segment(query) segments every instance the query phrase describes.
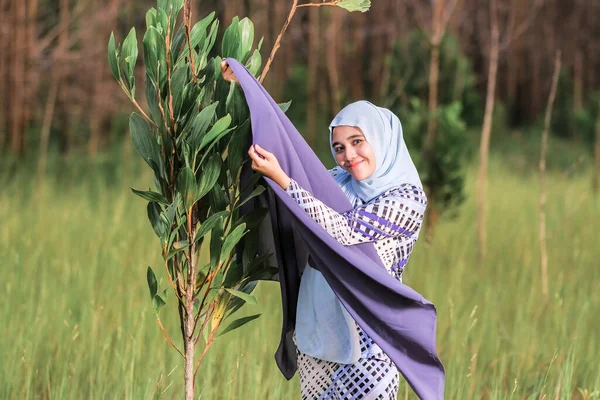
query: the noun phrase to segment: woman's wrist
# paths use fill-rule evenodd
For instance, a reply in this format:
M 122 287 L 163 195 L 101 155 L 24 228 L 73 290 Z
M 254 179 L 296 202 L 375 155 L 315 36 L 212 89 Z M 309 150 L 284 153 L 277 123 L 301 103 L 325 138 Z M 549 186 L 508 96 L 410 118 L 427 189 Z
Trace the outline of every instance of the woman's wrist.
M 282 171 L 277 175 L 273 177 L 273 179 L 281 188 L 285 190 L 288 187 L 291 182 L 291 178 L 286 174 Z

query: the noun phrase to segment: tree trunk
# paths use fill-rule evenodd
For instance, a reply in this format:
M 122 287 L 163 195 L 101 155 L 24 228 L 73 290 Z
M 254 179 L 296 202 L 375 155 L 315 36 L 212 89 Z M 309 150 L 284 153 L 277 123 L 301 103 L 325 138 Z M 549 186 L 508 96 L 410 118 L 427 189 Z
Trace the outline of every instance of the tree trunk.
M 575 52 L 575 56 L 574 63 L 573 95 L 574 107 L 575 111 L 580 111 L 583 107 L 583 52 L 578 47 Z
M 328 48 L 326 49 L 327 67 L 330 89 L 330 97 L 332 113 L 335 114 L 341 110 L 341 91 L 339 79 L 339 69 L 338 65 L 339 53 L 339 33 L 342 23 L 343 10 L 332 7 L 330 15 L 331 19 L 327 31 L 327 41 L 329 44 Z
M 7 79 L 8 75 L 6 71 L 9 65 L 8 61 L 10 57 L 10 41 L 8 33 L 10 30 L 10 13 L 8 11 L 7 1 L 3 0 L 0 0 L 0 43 L 6 43 L 6 51 L 0 52 L 0 93 L 7 94 L 0 96 L 0 149 L 4 149 L 7 142 L 7 115 L 6 110 L 8 106 L 7 97 L 8 99 Z
M 11 104 L 11 114 L 10 118 L 11 122 L 10 133 L 10 147 L 13 154 L 17 156 L 24 156 L 24 135 L 25 123 L 24 125 L 25 87 L 24 77 L 25 69 L 25 52 L 24 45 L 26 37 L 26 3 L 23 1 L 13 1 L 13 19 L 14 25 L 11 27 L 14 33 L 11 76 L 12 80 L 12 87 L 10 92 Z
M 185 380 L 185 400 L 194 400 L 194 357 L 195 351 L 194 330 L 195 326 L 194 309 L 194 295 L 196 280 L 196 267 L 195 260 L 196 256 L 195 233 L 195 225 L 190 221 L 194 221 L 193 206 L 188 213 L 188 235 L 190 243 L 188 262 L 189 266 L 188 270 L 185 297 L 185 333 L 184 337 L 185 355 L 184 380 Z M 207 348 L 210 345 L 206 343 Z
M 490 58 L 489 60 L 487 90 L 485 110 L 480 146 L 480 151 L 479 170 L 477 184 L 477 195 L 476 202 L 477 208 L 478 254 L 481 268 L 486 257 L 487 244 L 486 225 L 486 193 L 488 161 L 491 130 L 495 98 L 495 92 L 497 76 L 497 71 L 499 59 L 499 31 L 497 17 L 496 0 L 491 0 L 491 25 Z
M 429 88 L 428 104 L 429 108 L 429 116 L 427 126 L 427 131 L 423 146 L 424 159 L 427 171 L 431 171 L 433 167 L 433 151 L 435 146 L 437 125 L 438 95 L 439 69 L 439 52 L 444 28 L 442 25 L 442 14 L 444 10 L 444 0 L 436 0 L 434 4 L 432 27 L 433 29 L 433 34 L 430 41 L 431 47 L 431 56 L 429 68 L 429 76 L 428 80 Z M 429 217 L 426 221 L 427 241 L 430 242 L 433 238 L 434 225 L 438 218 Z M 439 214 L 435 208 L 435 192 L 429 188 L 427 194 L 429 198 L 429 212 L 432 216 Z
M 546 158 L 548 135 L 550 127 L 553 104 L 555 99 L 561 62 L 561 58 L 560 51 L 557 51 L 554 66 L 554 71 L 550 93 L 545 114 L 544 128 L 542 138 L 540 161 L 539 165 L 540 175 L 540 240 L 541 262 L 541 270 L 542 290 L 544 301 L 548 301 L 548 274 L 547 269 L 548 261 L 546 239 Z
M 307 130 L 306 134 L 308 143 L 311 147 L 315 145 L 316 131 L 317 127 L 318 97 L 318 72 L 320 61 L 320 23 L 319 19 L 320 11 L 317 7 L 311 7 L 309 13 L 309 41 L 308 45 L 309 49 L 308 58 L 308 82 L 307 105 Z

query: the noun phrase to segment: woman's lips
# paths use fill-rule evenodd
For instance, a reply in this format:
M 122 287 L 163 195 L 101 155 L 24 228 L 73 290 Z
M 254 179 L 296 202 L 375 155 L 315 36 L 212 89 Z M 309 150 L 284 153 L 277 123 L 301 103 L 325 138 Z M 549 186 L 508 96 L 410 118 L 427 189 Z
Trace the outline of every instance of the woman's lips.
M 364 160 L 362 160 L 358 162 L 350 165 L 349 168 L 353 168 L 362 163 Z

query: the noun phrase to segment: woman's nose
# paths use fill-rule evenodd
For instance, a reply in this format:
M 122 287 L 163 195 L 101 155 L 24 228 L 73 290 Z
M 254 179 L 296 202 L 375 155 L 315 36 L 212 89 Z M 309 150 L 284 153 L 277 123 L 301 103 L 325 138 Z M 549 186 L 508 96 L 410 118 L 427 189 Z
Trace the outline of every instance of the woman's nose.
M 347 148 L 346 150 L 345 148 L 345 155 L 346 161 L 350 161 L 356 158 L 356 152 L 355 150 L 351 148 Z

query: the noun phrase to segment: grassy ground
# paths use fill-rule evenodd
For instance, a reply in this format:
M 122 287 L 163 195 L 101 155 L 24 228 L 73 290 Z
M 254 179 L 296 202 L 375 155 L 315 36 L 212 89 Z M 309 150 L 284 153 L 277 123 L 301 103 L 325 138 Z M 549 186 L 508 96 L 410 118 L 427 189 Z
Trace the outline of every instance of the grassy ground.
M 24 172 L 0 183 L 0 322 L 0 399 L 126 399 L 183 398 L 183 360 L 165 341 L 155 321 L 145 279 L 147 264 L 160 271 L 159 244 L 146 219 L 144 201 L 132 195 L 127 186 L 148 187 L 151 180 L 143 166 L 133 161 L 118 167 L 71 165 L 40 183 Z M 550 300 L 544 305 L 541 294 L 538 235 L 538 183 L 535 174 L 516 176 L 506 164 L 494 158 L 490 169 L 488 219 L 489 250 L 486 264 L 476 262 L 474 190 L 475 169 L 469 170 L 468 200 L 455 220 L 441 220 L 432 245 L 419 244 L 405 274 L 405 281 L 436 304 L 438 311 L 438 349 L 447 370 L 447 399 L 583 399 L 600 398 L 600 337 L 597 323 L 600 312 L 599 249 L 596 230 L 600 222 L 600 201 L 590 194 L 589 173 L 571 177 L 553 171 L 548 186 L 548 233 Z M 221 338 L 210 351 L 202 367 L 197 392 L 201 399 L 300 399 L 298 376 L 288 382 L 280 375 L 273 359 L 280 328 L 280 301 L 277 283 L 260 283 L 258 290 L 259 305 L 246 306 L 241 313 L 263 312 L 261 318 Z M 168 329 L 176 335 L 176 311 L 172 306 L 162 312 Z M 398 398 L 416 398 L 403 382 Z

